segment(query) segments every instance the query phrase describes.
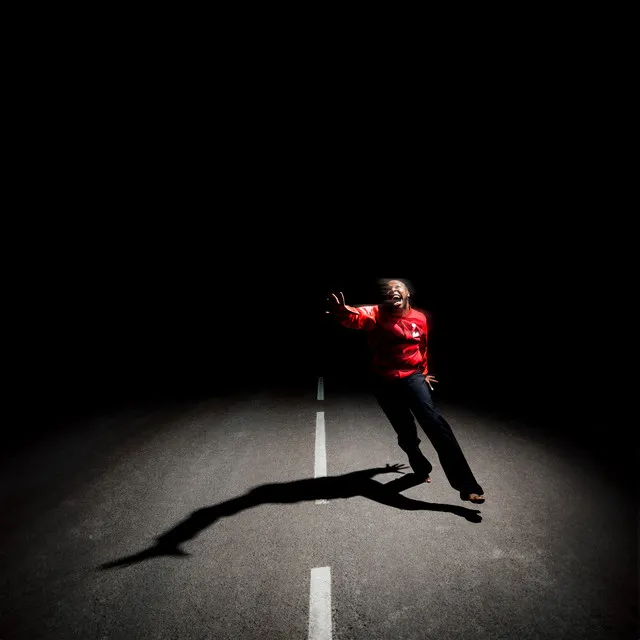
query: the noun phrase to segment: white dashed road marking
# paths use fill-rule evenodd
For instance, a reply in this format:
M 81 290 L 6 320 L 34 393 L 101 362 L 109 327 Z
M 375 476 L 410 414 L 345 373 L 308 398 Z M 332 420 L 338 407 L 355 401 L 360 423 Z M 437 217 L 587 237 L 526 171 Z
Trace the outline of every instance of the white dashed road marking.
M 332 636 L 331 601 L 331 576 L 330 567 L 319 567 L 311 569 L 310 590 L 309 623 L 309 629 L 308 640 L 331 640 Z
M 326 477 L 327 473 L 326 456 L 325 423 L 324 412 L 317 412 L 316 421 L 315 463 L 314 477 L 317 478 Z M 315 501 L 316 504 L 324 504 L 328 502 L 328 500 L 320 499 Z

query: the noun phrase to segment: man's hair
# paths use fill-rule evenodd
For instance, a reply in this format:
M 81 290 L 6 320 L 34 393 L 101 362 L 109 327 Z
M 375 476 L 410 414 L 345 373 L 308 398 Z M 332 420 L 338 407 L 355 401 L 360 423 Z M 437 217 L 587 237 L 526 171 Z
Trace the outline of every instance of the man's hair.
M 415 289 L 410 281 L 404 278 L 380 278 L 377 280 L 379 293 L 382 293 L 388 282 L 393 281 L 397 281 L 401 282 L 405 285 L 409 292 L 412 297 L 415 292 Z

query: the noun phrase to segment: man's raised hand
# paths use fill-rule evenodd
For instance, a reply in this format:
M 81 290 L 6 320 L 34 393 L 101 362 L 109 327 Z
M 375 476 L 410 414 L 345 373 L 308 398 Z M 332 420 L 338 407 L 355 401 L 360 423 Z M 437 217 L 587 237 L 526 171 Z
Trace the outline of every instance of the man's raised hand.
M 344 310 L 346 305 L 343 293 L 340 291 L 340 297 L 333 293 L 331 293 L 328 299 L 330 309 L 325 313 L 338 313 Z

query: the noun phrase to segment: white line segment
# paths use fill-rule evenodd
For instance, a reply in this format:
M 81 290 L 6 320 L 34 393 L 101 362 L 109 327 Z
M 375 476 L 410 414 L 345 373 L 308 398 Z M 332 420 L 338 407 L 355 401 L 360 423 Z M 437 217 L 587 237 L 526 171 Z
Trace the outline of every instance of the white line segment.
M 323 377 L 319 377 L 318 380 L 317 400 L 324 400 L 324 382 Z
M 327 473 L 326 454 L 325 421 L 324 416 L 324 412 L 317 412 L 316 421 L 315 459 L 314 477 L 317 478 L 326 477 Z M 325 504 L 329 501 L 323 499 L 315 500 L 315 504 Z
M 309 622 L 309 629 L 308 640 L 331 640 L 332 636 L 331 601 L 331 576 L 330 567 L 311 568 L 310 591 Z

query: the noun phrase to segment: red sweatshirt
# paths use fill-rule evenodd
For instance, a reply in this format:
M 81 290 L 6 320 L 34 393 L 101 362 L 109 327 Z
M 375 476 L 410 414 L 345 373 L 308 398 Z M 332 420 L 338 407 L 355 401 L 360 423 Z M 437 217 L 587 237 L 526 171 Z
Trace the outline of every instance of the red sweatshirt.
M 372 359 L 372 368 L 375 373 L 390 378 L 403 378 L 417 371 L 427 372 L 427 322 L 424 313 L 412 308 L 402 316 L 391 314 L 379 306 L 366 306 L 354 307 L 346 306 L 344 311 L 337 314 L 337 318 L 345 327 L 368 331 L 368 344 Z

